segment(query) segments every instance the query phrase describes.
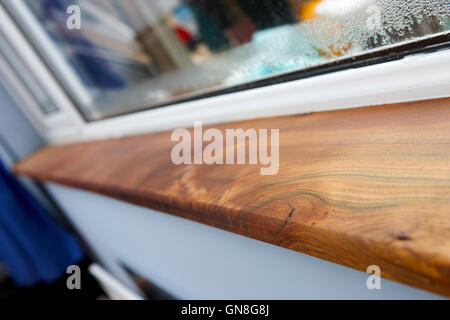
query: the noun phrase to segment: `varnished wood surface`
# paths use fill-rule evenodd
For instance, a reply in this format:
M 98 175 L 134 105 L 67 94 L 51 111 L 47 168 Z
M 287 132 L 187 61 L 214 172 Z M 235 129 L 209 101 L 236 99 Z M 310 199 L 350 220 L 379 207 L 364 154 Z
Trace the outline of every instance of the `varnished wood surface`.
M 259 167 L 252 165 L 173 165 L 170 158 L 171 148 L 176 144 L 170 141 L 170 132 L 44 148 L 15 166 L 15 172 L 43 181 L 48 181 L 96 192 L 196 221 L 365 271 L 369 265 L 380 265 L 382 276 L 414 286 L 450 296 L 450 98 L 442 99 L 240 122 L 214 127 L 225 128 L 280 128 L 280 167 L 277 175 L 261 177 Z

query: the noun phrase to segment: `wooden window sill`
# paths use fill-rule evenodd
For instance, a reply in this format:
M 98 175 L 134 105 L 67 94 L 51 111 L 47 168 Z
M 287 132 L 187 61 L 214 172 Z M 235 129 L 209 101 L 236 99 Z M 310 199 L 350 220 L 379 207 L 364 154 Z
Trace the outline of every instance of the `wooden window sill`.
M 280 128 L 280 154 L 279 173 L 271 176 L 261 176 L 259 167 L 247 165 L 173 165 L 170 158 L 172 143 L 168 132 L 115 139 L 46 147 L 16 165 L 14 171 L 35 179 L 88 190 L 172 214 L 321 258 L 364 271 L 370 265 L 378 265 L 384 277 L 444 295 L 450 296 L 450 98 L 432 100 L 239 122 L 213 127 L 220 128 Z

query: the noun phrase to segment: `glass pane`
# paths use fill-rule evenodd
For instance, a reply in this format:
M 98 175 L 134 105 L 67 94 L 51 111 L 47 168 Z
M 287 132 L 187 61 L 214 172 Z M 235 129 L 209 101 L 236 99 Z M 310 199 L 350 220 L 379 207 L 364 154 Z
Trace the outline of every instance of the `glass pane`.
M 0 55 L 9 65 L 13 69 L 15 73 L 31 95 L 35 98 L 39 106 L 42 113 L 46 115 L 53 113 L 59 110 L 58 108 L 41 86 L 39 82 L 35 79 L 33 74 L 18 57 L 5 38 L 4 38 L 0 32 Z
M 92 120 L 173 102 L 184 98 L 239 85 L 294 71 L 303 70 L 352 57 L 357 61 L 364 54 L 442 34 L 447 34 L 450 27 L 450 2 L 444 0 L 216 0 L 5 0 L 5 4 L 71 94 L 87 118 Z M 67 7 L 75 3 L 80 7 L 79 15 Z M 81 29 L 76 29 L 79 21 Z

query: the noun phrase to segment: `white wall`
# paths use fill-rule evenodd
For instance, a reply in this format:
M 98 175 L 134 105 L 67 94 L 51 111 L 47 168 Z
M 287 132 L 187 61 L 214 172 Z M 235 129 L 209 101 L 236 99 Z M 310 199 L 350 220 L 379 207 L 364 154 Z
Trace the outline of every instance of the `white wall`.
M 30 123 L 17 106 L 15 102 L 0 83 L 0 136 L 5 143 L 6 141 L 16 157 L 22 158 L 41 147 L 44 145 L 44 141 Z
M 15 162 L 23 158 L 44 146 L 45 143 L 43 139 L 32 125 L 19 108 L 14 100 L 0 82 L 0 157 L 6 166 L 10 167 Z M 18 178 L 24 185 L 43 205 L 52 216 L 57 217 L 56 209 L 52 205 L 32 181 L 23 177 Z

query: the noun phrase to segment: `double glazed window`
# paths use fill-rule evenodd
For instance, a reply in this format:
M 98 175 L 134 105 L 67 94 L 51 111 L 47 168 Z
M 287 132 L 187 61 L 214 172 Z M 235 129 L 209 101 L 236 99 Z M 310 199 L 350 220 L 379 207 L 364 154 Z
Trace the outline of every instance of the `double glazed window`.
M 3 4 L 67 91 L 86 119 L 90 121 L 129 112 L 168 104 L 178 101 L 260 84 L 276 77 L 299 74 L 334 64 L 349 64 L 353 61 L 363 61 L 371 55 L 376 55 L 396 47 L 420 45 L 423 40 L 447 39 L 450 26 L 450 3 L 445 0 L 182 0 L 2 0 Z M 79 7 L 80 29 L 67 28 L 67 21 L 74 13 L 66 9 L 74 4 Z

